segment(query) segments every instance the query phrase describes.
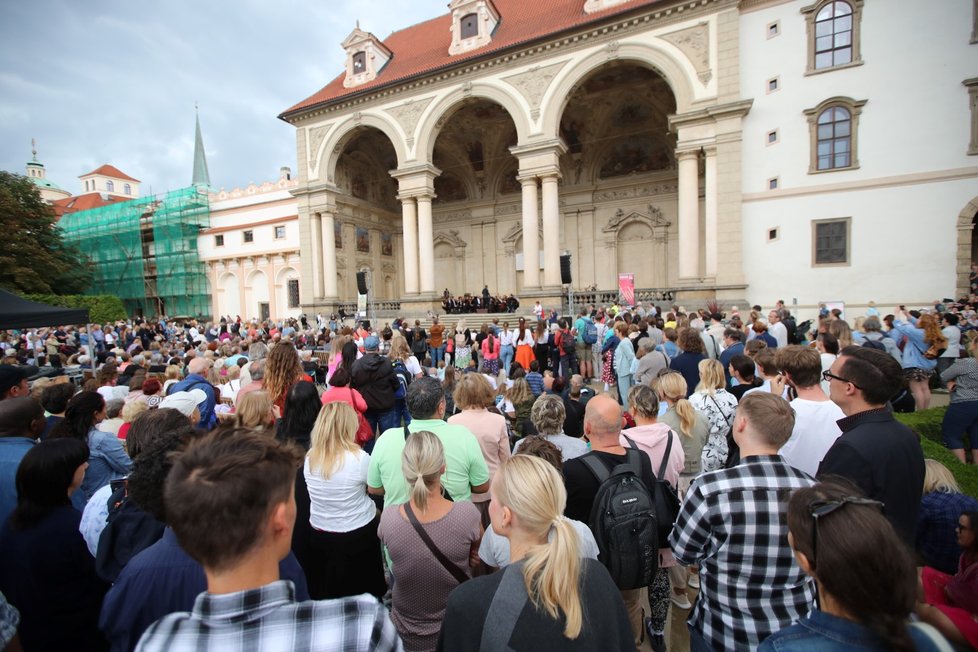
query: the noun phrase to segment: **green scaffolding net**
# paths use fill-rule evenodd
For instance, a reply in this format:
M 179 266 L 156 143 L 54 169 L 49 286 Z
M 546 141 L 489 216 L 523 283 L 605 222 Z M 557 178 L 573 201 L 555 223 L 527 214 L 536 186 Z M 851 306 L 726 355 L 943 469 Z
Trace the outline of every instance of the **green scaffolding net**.
M 64 215 L 59 224 L 66 241 L 76 243 L 93 262 L 95 277 L 88 294 L 109 294 L 120 297 L 131 316 L 202 316 L 210 313 L 210 293 L 205 266 L 198 258 L 197 233 L 209 225 L 209 202 L 205 188 L 189 187 L 156 196 L 137 199 Z

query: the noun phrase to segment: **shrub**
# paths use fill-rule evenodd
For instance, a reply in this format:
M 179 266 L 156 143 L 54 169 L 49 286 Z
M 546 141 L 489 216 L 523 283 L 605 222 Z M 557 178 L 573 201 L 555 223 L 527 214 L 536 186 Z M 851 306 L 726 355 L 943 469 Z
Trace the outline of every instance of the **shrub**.
M 933 459 L 945 465 L 953 474 L 962 492 L 972 496 L 978 497 L 978 466 L 962 464 L 952 453 L 945 448 L 941 432 L 941 427 L 946 407 L 940 407 L 912 413 L 895 414 L 897 420 L 907 425 L 921 437 L 921 444 L 925 458 Z
M 54 306 L 74 308 L 84 308 L 89 310 L 89 318 L 91 323 L 106 323 L 126 319 L 128 315 L 120 298 L 110 295 L 65 295 L 40 294 L 27 294 L 24 298 Z

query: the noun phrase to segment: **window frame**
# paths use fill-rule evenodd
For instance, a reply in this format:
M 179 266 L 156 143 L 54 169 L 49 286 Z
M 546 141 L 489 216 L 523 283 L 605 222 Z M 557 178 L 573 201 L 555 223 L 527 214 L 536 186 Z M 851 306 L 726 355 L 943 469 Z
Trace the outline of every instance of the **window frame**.
M 815 107 L 804 111 L 809 124 L 810 140 L 809 174 L 820 174 L 859 169 L 858 146 L 859 118 L 863 107 L 868 100 L 856 100 L 846 97 L 837 96 L 825 100 Z M 846 109 L 850 115 L 849 151 L 850 155 L 849 165 L 845 167 L 833 167 L 825 169 L 818 169 L 818 118 L 826 110 L 837 107 Z
M 301 308 L 300 283 L 300 279 L 287 279 L 286 289 L 288 309 Z M 294 282 L 295 291 L 294 296 L 292 292 L 293 284 Z M 293 295 L 295 300 L 293 303 Z
M 811 256 L 811 266 L 814 268 L 835 267 L 850 267 L 852 263 L 851 247 L 852 223 L 852 217 L 836 217 L 834 218 L 816 219 L 811 222 L 812 226 L 811 239 L 812 239 Z M 845 260 L 840 262 L 818 262 L 818 229 L 820 225 L 834 224 L 837 223 L 845 223 Z
M 244 230 L 242 233 L 242 241 L 246 244 L 254 242 L 254 230 Z
M 286 227 L 283 225 L 275 225 L 273 228 L 273 238 L 276 240 L 281 240 L 286 238 Z M 279 235 L 279 231 L 281 228 L 281 235 Z
M 106 191 L 109 192 L 115 192 L 114 189 L 114 182 L 111 180 L 106 180 Z
M 479 37 L 480 33 L 479 22 L 479 17 L 477 11 L 472 11 L 460 17 L 459 22 L 459 40 L 462 41 Z M 475 31 L 474 33 L 466 35 L 465 28 L 467 18 L 473 18 Z
M 215 234 L 214 238 L 214 247 L 225 247 L 224 234 Z
M 123 189 L 124 194 L 129 195 L 133 194 L 132 193 L 131 185 L 129 183 L 125 183 Z
M 366 50 L 360 50 L 352 54 L 351 61 L 351 70 L 354 75 L 362 74 L 367 72 L 367 57 Z M 360 70 L 357 70 L 357 64 L 358 60 L 361 62 L 362 66 Z
M 800 10 L 806 19 L 807 53 L 806 75 L 818 74 L 858 66 L 863 64 L 861 53 L 861 26 L 862 12 L 864 0 L 821 0 Z M 843 2 L 849 5 L 852 11 L 851 40 L 852 57 L 849 62 L 816 69 L 816 19 L 820 11 L 833 2 Z

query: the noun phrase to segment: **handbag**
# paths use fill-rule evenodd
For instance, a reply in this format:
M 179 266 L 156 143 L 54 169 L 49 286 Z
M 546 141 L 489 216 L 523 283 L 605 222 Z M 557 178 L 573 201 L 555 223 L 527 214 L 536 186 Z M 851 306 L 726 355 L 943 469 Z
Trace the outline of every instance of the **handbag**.
M 356 435 L 356 443 L 362 447 L 367 442 L 371 440 L 374 436 L 374 432 L 369 423 L 361 412 L 359 412 L 354 406 L 354 410 L 358 417 L 358 429 Z M 348 388 L 350 393 L 351 405 L 355 403 L 353 395 L 352 388 Z
M 422 540 L 435 557 L 441 564 L 460 584 L 470 579 L 469 575 L 446 557 L 431 539 L 420 523 L 413 511 L 409 502 L 404 504 L 405 512 L 410 522 Z
M 673 443 L 673 432 L 671 429 L 668 434 L 667 445 L 658 471 L 655 475 L 655 487 L 654 500 L 659 541 L 660 545 L 666 542 L 678 517 L 680 509 L 680 501 L 676 489 L 665 478 L 666 469 L 670 456 Z M 635 442 L 628 435 L 623 435 L 631 448 L 639 450 Z

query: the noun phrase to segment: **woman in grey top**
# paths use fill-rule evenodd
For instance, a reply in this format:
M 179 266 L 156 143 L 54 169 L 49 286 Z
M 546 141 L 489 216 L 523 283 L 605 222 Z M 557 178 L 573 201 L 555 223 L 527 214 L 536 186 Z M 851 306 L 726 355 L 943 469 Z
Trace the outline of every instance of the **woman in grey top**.
M 553 443 L 561 450 L 563 461 L 581 456 L 588 452 L 588 446 L 583 440 L 563 434 L 563 426 L 566 415 L 566 410 L 562 400 L 558 395 L 550 394 L 543 394 L 533 402 L 530 415 L 530 419 L 538 435 Z M 516 442 L 513 453 L 518 453 L 521 445 L 525 440 L 525 438 Z
M 677 488 L 680 498 L 684 495 L 692 481 L 702 470 L 702 454 L 710 433 L 710 425 L 705 415 L 695 409 L 691 403 L 686 399 L 687 385 L 685 378 L 677 370 L 660 375 L 653 383 L 653 388 L 668 407 L 667 411 L 659 417 L 659 422 L 666 424 L 681 435 L 679 439 L 685 453 L 685 466 L 680 478 Z
M 950 404 L 945 414 L 942 425 L 942 434 L 946 447 L 964 464 L 965 454 L 963 435 L 966 431 L 972 451 L 972 462 L 978 465 L 978 361 L 975 356 L 978 352 L 978 337 L 971 337 L 971 330 L 967 347 L 968 357 L 957 360 L 941 374 L 941 379 L 947 386 L 950 393 Z

